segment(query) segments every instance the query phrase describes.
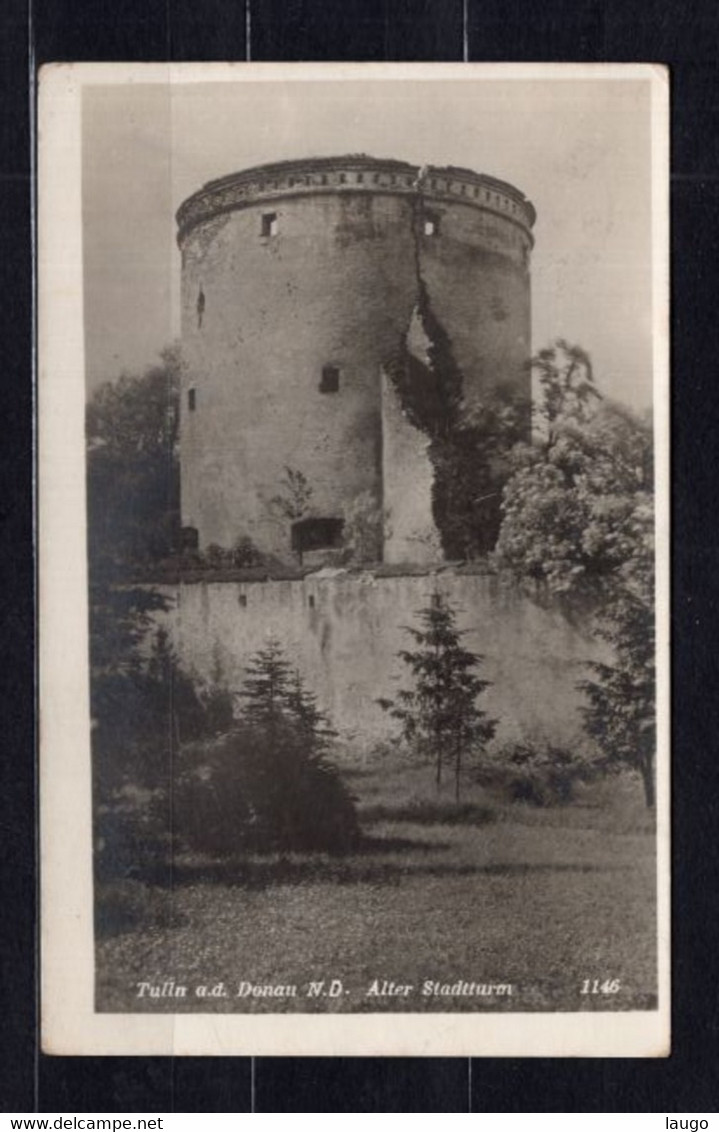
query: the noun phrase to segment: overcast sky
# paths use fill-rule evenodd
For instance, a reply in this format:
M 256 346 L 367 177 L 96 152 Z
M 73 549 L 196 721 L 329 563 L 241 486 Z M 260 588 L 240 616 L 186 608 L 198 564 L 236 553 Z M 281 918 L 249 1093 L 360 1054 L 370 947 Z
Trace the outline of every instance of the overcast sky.
M 175 242 L 174 214 L 181 201 L 209 180 L 259 163 L 297 157 L 359 153 L 436 165 L 457 164 L 512 182 L 532 200 L 538 212 L 532 267 L 533 350 L 560 336 L 582 345 L 592 355 L 599 383 L 609 394 L 640 408 L 651 399 L 651 196 L 649 83 L 644 81 L 515 81 L 482 79 L 476 82 L 354 81 L 127 84 L 85 88 L 83 106 L 83 219 L 87 377 L 90 388 L 125 371 L 142 371 L 178 333 L 179 255 Z

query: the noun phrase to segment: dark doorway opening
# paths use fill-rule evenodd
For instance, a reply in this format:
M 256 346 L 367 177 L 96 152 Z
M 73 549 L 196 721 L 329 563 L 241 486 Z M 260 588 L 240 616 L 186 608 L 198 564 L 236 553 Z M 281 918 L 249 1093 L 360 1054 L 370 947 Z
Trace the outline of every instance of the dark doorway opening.
M 344 521 L 338 518 L 308 518 L 294 523 L 292 527 L 292 549 L 300 555 L 310 551 L 336 548 L 341 547 Z

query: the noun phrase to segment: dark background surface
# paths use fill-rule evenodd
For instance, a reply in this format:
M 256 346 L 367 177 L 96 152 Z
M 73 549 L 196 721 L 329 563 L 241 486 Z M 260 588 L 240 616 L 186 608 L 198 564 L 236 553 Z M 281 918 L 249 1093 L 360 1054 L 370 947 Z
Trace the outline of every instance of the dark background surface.
M 717 8 L 706 0 L 682 7 L 663 0 L 627 4 L 625 0 L 467 0 L 466 29 L 461 0 L 250 0 L 252 60 L 462 60 L 465 41 L 471 61 L 643 61 L 669 64 L 672 73 L 673 419 L 673 638 L 674 677 L 673 1056 L 660 1061 L 475 1059 L 470 1067 L 466 1059 L 256 1059 L 160 1058 L 50 1058 L 38 1054 L 36 1043 L 33 625 L 31 180 L 28 83 L 33 61 L 207 61 L 245 58 L 246 10 L 237 0 L 170 0 L 161 6 L 142 0 L 36 0 L 31 9 L 18 0 L 6 0 L 0 15 L 0 86 L 4 111 L 0 127 L 1 250 L 0 281 L 4 320 L 4 434 L 0 452 L 0 529 L 3 535 L 2 621 L 4 740 L 0 787 L 0 820 L 4 837 L 0 1038 L 3 1058 L 0 1108 L 5 1111 L 74 1112 L 305 1112 L 463 1112 L 472 1111 L 714 1111 L 717 1106 L 719 903 L 716 838 L 719 787 L 714 617 L 719 533 L 714 498 L 717 479 L 717 214 L 719 210 Z

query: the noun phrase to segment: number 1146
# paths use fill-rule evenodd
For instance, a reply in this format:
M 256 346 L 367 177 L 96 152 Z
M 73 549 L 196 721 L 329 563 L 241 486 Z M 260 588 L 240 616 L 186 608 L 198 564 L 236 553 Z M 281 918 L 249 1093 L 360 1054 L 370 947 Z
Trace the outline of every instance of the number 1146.
M 583 995 L 596 995 L 600 994 L 609 995 L 617 994 L 621 988 L 620 980 L 616 979 L 607 979 L 603 980 L 595 979 L 585 979 L 582 984 L 580 993 Z

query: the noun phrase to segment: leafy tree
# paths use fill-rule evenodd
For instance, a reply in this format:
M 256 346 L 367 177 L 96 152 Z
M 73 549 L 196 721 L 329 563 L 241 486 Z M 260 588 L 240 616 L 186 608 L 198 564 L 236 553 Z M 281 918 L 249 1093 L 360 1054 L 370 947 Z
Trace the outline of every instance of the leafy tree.
M 595 678 L 581 683 L 590 703 L 584 716 L 587 729 L 600 745 L 607 768 L 632 767 L 642 775 L 647 805 L 653 805 L 654 715 L 653 469 L 651 427 L 632 413 L 603 399 L 595 386 L 590 360 L 584 351 L 561 340 L 534 360 L 540 391 L 534 444 L 517 447 L 512 456 L 515 471 L 503 489 L 503 519 L 495 555 L 499 567 L 563 600 L 568 609 L 580 609 L 591 634 L 612 646 L 613 661 L 590 666 Z
M 540 396 L 536 408 L 545 432 L 546 444 L 551 447 L 555 438 L 555 427 L 571 418 L 580 422 L 588 420 L 601 395 L 596 387 L 591 359 L 581 347 L 569 343 L 563 339 L 558 339 L 550 346 L 539 351 L 531 362 L 531 368 L 540 389 Z
M 173 347 L 162 352 L 161 363 L 150 368 L 141 376 L 125 375 L 96 389 L 88 404 L 86 414 L 87 456 L 88 543 L 90 563 L 96 570 L 110 564 L 153 560 L 170 554 L 179 526 L 179 466 L 178 453 L 180 362 L 179 351 Z
M 650 429 L 627 410 L 602 400 L 594 387 L 590 364 L 582 350 L 562 343 L 538 355 L 542 395 L 538 401 L 534 444 L 516 446 L 512 454 L 513 473 L 503 489 L 502 522 L 496 549 L 496 562 L 519 578 L 544 584 L 551 593 L 573 598 L 601 599 L 614 585 L 634 546 L 634 515 L 652 502 L 652 438 Z
M 90 638 L 93 787 L 98 876 L 105 878 L 126 874 L 160 876 L 171 827 L 171 784 L 173 764 L 182 745 L 229 729 L 233 722 L 232 698 L 218 684 L 211 690 L 200 690 L 180 666 L 163 629 L 156 632 L 150 651 L 142 646 L 152 627 L 154 616 L 166 608 L 166 601 L 156 592 L 138 587 L 116 587 L 95 583 L 91 588 L 92 609 Z
M 127 584 L 127 566 L 167 554 L 177 517 L 179 493 L 177 442 L 180 360 L 177 349 L 165 350 L 160 363 L 139 376 L 125 375 L 96 389 L 86 409 L 90 653 L 94 780 L 98 809 L 115 805 L 118 793 L 128 787 L 154 789 L 167 786 L 170 704 L 180 702 L 172 699 L 172 684 L 160 679 L 156 669 L 162 652 L 170 654 L 166 641 L 157 641 L 152 660 L 140 647 L 152 629 L 154 615 L 166 609 L 167 601 L 155 591 Z M 189 707 L 191 700 L 189 693 L 179 698 Z M 172 664 L 180 681 L 179 670 L 173 657 Z
M 428 606 L 417 612 L 422 628 L 406 627 L 417 648 L 404 650 L 398 654 L 411 671 L 415 687 L 399 692 L 396 700 L 380 699 L 380 706 L 401 723 L 403 736 L 411 747 L 434 760 L 436 787 L 441 788 L 443 766 L 448 763 L 454 767 L 455 800 L 459 801 L 462 766 L 468 752 L 482 748 L 493 736 L 497 724 L 477 706 L 477 699 L 491 683 L 479 678 L 474 671 L 482 664 L 482 657 L 461 646 L 462 631 L 456 628 L 456 612 L 439 592 L 435 592 Z
M 594 677 L 581 683 L 589 701 L 584 713 L 586 729 L 602 750 L 604 767 L 611 772 L 626 766 L 635 769 L 641 777 L 647 807 L 653 807 L 655 801 L 656 699 L 654 596 L 653 515 L 648 506 L 643 510 L 637 508 L 633 515 L 634 548 L 619 572 L 610 603 L 600 610 L 596 619 L 595 634 L 610 645 L 613 657 L 612 663 L 595 662 L 589 665 Z

